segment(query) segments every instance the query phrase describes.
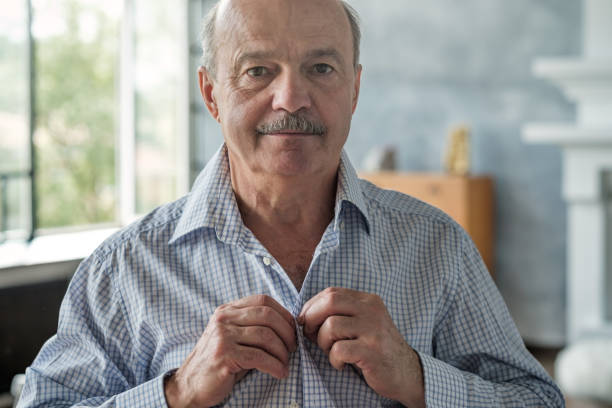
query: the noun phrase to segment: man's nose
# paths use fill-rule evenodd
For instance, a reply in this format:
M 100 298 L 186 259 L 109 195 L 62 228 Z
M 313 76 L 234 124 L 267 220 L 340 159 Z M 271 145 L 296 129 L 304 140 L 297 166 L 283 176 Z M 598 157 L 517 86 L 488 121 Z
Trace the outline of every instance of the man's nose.
M 284 110 L 290 113 L 294 113 L 302 109 L 309 109 L 311 106 L 311 96 L 307 81 L 300 73 L 290 72 L 285 72 L 276 78 L 272 106 L 273 110 Z

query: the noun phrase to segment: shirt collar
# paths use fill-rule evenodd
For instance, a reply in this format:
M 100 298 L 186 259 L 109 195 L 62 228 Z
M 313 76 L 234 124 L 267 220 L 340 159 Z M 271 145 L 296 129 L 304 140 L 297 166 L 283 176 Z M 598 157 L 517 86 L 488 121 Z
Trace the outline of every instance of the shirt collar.
M 347 154 L 343 148 L 341 154 L 340 163 L 338 171 L 338 181 L 336 198 L 334 224 L 334 228 L 337 229 L 341 216 L 341 212 L 346 204 L 352 205 L 358 209 L 362 216 L 367 231 L 369 234 L 370 228 L 369 216 L 358 176 L 349 159 Z
M 184 208 L 174 232 L 169 242 L 171 244 L 189 233 L 201 228 L 214 228 L 219 239 L 224 242 L 231 243 L 238 243 L 245 233 L 246 233 L 231 184 L 229 164 L 227 153 L 227 146 L 223 144 L 199 175 L 186 199 Z M 343 149 L 338 172 L 338 182 L 335 208 L 334 229 L 337 229 L 345 203 L 350 203 L 358 209 L 363 217 L 367 231 L 369 232 L 369 219 L 366 205 L 356 172 L 351 164 L 345 151 Z

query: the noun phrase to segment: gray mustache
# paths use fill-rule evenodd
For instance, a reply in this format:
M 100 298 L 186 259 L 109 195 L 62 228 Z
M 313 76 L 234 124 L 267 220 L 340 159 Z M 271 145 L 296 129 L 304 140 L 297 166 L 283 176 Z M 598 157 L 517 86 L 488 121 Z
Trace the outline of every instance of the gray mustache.
M 259 134 L 282 133 L 282 131 L 293 131 L 308 134 L 321 135 L 327 132 L 327 127 L 318 121 L 309 119 L 299 114 L 288 113 L 281 118 L 271 122 L 260 125 L 255 129 Z

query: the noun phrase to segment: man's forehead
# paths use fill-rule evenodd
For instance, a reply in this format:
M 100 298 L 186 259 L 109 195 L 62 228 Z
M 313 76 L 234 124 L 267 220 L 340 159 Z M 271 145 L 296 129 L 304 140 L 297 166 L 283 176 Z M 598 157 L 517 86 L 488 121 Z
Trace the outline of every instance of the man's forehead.
M 220 15 L 229 10 L 237 10 L 241 9 L 246 10 L 260 9 L 266 11 L 282 8 L 294 5 L 300 5 L 315 8 L 327 7 L 331 9 L 334 8 L 338 10 L 342 9 L 341 0 L 219 0 L 218 10 Z
M 350 34 L 350 24 L 343 8 L 338 0 L 222 0 L 217 15 L 216 27 L 219 34 L 244 37 L 240 41 L 257 39 L 269 41 L 284 37 L 298 36 L 306 40 L 314 40 L 318 37 L 323 36 L 337 37 L 343 39 Z

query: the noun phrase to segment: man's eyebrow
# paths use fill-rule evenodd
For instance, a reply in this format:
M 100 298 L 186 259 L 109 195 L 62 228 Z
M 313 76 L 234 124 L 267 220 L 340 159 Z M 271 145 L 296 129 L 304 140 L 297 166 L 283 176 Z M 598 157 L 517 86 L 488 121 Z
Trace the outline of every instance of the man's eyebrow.
M 336 60 L 341 65 L 345 62 L 341 54 L 334 48 L 329 48 L 316 49 L 309 51 L 306 55 L 309 59 L 316 58 L 329 57 Z
M 242 53 L 236 58 L 234 66 L 238 69 L 245 61 L 254 60 L 258 60 L 269 59 L 274 57 L 276 53 L 273 51 L 251 51 Z M 341 54 L 334 48 L 328 48 L 314 49 L 306 53 L 306 58 L 310 59 L 326 57 L 329 57 L 336 60 L 341 65 L 345 62 Z
M 238 69 L 245 61 L 252 60 L 257 60 L 268 59 L 274 56 L 274 51 L 251 51 L 242 53 L 236 58 L 234 66 Z

